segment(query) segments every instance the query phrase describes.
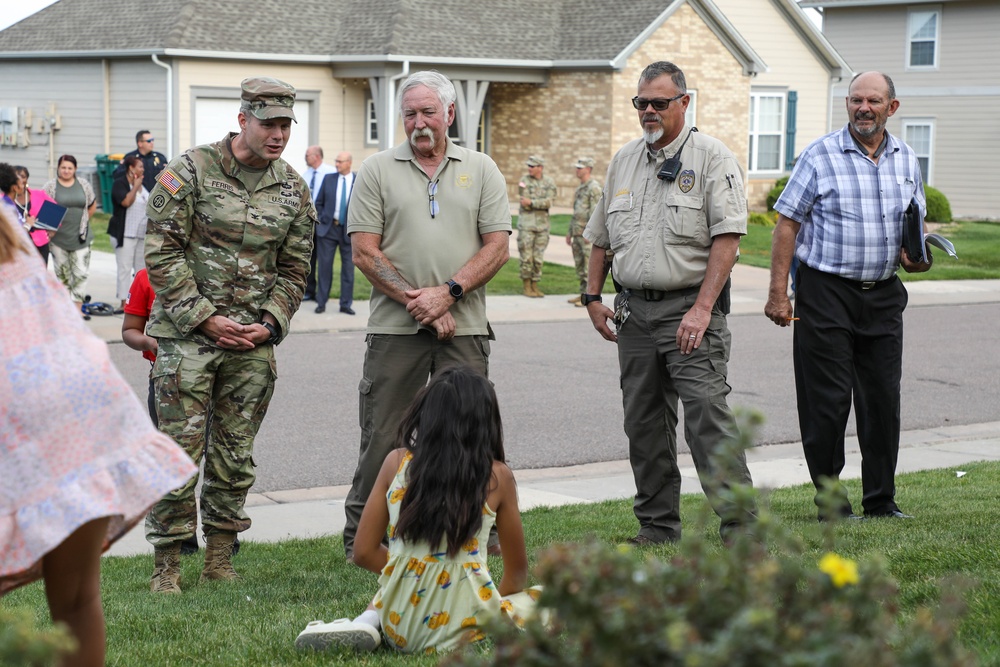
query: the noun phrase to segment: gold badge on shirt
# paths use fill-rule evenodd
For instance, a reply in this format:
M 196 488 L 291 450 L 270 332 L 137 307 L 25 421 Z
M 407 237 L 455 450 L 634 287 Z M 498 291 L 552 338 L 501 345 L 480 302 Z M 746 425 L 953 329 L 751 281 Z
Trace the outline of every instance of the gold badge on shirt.
M 695 186 L 695 173 L 691 170 L 685 170 L 680 175 L 678 181 L 680 190 L 685 193 L 687 193 Z

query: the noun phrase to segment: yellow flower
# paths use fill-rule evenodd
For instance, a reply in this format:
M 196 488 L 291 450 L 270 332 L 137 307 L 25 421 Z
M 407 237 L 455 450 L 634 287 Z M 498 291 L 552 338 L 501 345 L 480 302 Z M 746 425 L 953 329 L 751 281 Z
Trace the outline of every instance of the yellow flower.
M 821 571 L 829 575 L 834 585 L 839 588 L 849 584 L 857 584 L 859 580 L 856 561 L 842 558 L 835 553 L 829 552 L 820 561 L 818 566 Z

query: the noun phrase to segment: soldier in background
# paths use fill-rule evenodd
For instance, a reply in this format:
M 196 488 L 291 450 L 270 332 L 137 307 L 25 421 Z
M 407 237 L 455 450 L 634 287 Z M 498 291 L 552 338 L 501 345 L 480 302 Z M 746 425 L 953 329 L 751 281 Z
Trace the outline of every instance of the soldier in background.
M 576 273 L 580 282 L 580 294 L 568 301 L 578 307 L 583 307 L 582 296 L 587 290 L 587 277 L 591 246 L 583 236 L 584 229 L 602 195 L 601 185 L 591 176 L 595 162 L 593 157 L 580 157 L 575 164 L 576 177 L 581 181 L 575 192 L 573 214 L 566 238 L 567 243 L 572 249 Z
M 195 147 L 173 160 L 161 174 L 149 198 L 145 257 L 150 284 L 156 295 L 147 332 L 158 340 L 158 352 L 152 372 L 159 429 L 177 441 L 196 462 L 206 457 L 200 504 L 207 550 L 202 580 L 238 578 L 230 562 L 236 536 L 252 524 L 244 509 L 245 498 L 254 481 L 253 443 L 272 396 L 276 371 L 273 347 L 282 340 L 303 297 L 316 217 L 306 182 L 280 157 L 287 144 L 294 115 L 295 88 L 272 78 L 248 78 L 242 82 L 242 102 L 238 116 L 240 130 L 213 144 Z M 146 539 L 155 546 L 155 564 L 150 588 L 155 592 L 180 593 L 179 555 L 181 543 L 196 530 L 195 476 L 154 505 L 146 520 Z M 205 449 L 207 419 L 210 446 Z
M 544 297 L 538 286 L 542 271 L 544 253 L 548 244 L 550 232 L 549 209 L 556 195 L 556 187 L 552 178 L 543 176 L 544 158 L 533 155 L 527 159 L 528 172 L 519 183 L 519 200 L 518 235 L 517 242 L 520 258 L 520 276 L 523 282 L 523 295 L 530 297 Z

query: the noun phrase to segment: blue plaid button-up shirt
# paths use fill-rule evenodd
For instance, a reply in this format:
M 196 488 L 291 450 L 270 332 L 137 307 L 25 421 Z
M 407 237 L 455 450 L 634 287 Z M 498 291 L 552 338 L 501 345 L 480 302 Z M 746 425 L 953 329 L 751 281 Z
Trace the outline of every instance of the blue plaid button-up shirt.
M 912 149 L 890 134 L 885 149 L 877 164 L 859 150 L 846 125 L 842 129 L 817 139 L 803 151 L 775 208 L 780 214 L 802 224 L 796 239 L 795 256 L 811 268 L 858 281 L 878 281 L 891 277 L 898 270 L 905 211 L 914 196 L 925 211 L 925 199 L 919 163 Z

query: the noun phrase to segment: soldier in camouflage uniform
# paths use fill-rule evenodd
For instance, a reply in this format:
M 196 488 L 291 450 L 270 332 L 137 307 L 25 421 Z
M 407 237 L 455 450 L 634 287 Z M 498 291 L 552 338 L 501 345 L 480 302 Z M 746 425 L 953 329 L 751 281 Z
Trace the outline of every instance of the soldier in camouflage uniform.
M 575 191 L 573 215 L 566 239 L 567 244 L 571 246 L 573 254 L 576 273 L 580 282 L 580 295 L 586 293 L 588 271 L 591 245 L 583 236 L 583 232 L 602 194 L 602 186 L 591 176 L 595 161 L 590 157 L 580 157 L 575 164 L 576 174 L 581 183 Z M 568 301 L 578 307 L 584 307 L 579 295 Z
M 273 348 L 289 330 L 289 322 L 303 297 L 316 217 L 306 182 L 280 157 L 287 143 L 294 114 L 295 88 L 273 78 L 250 78 L 242 81 L 242 102 L 238 117 L 241 133 L 231 133 L 217 143 L 195 147 L 171 161 L 158 178 L 147 205 L 148 224 L 145 251 L 149 281 L 157 296 L 146 333 L 158 339 L 159 350 L 152 374 L 160 430 L 174 438 L 197 463 L 206 457 L 200 509 L 207 546 L 202 580 L 237 578 L 230 561 L 235 537 L 252 523 L 243 508 L 247 493 L 254 481 L 253 442 L 272 396 L 276 372 Z M 146 520 L 146 538 L 155 548 L 155 566 L 150 588 L 155 592 L 180 593 L 179 551 L 181 542 L 197 530 L 196 476 L 154 505 Z M 206 422 L 209 418 L 209 446 L 206 451 Z
M 520 206 L 519 210 L 517 243 L 520 256 L 520 276 L 523 282 L 523 295 L 531 297 L 543 297 L 544 295 L 538 288 L 542 270 L 544 253 L 549 241 L 550 225 L 548 212 L 557 193 L 554 181 L 549 177 L 543 176 L 544 158 L 533 155 L 527 159 L 528 172 L 519 183 Z

